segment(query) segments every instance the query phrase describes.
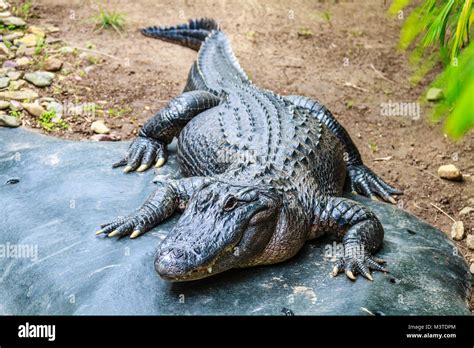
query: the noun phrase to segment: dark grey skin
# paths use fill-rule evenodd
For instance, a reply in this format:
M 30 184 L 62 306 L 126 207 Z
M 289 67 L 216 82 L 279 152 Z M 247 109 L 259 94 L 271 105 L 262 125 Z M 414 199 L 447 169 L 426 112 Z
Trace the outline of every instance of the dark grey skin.
M 129 235 L 134 238 L 153 228 L 177 211 L 182 211 L 182 215 L 173 230 L 160 245 L 155 258 L 155 269 L 162 278 L 173 281 L 187 281 L 207 277 L 230 269 L 278 263 L 293 257 L 307 241 L 330 233 L 343 240 L 344 252 L 332 271 L 334 275 L 344 271 L 351 280 L 359 273 L 372 281 L 371 270 L 387 271 L 373 254 L 382 246 L 384 232 L 381 223 L 370 210 L 356 202 L 342 197 L 344 188 L 371 197 L 378 196 L 387 201 L 394 202 L 392 195 L 402 193 L 386 183 L 363 164 L 360 154 L 347 133 L 327 109 L 317 102 L 301 96 L 280 96 L 254 85 L 240 67 L 224 34 L 213 20 L 200 19 L 175 27 L 152 27 L 141 30 L 145 35 L 176 43 L 199 50 L 197 61 L 192 66 L 184 92 L 144 124 L 138 136 L 132 143 L 125 158 L 114 166 L 126 165 L 125 172 L 146 170 L 154 164 L 161 167 L 167 159 L 167 146 L 174 137 L 178 137 L 178 161 L 185 178 L 161 183 L 159 187 L 138 210 L 126 217 L 104 225 L 98 233 L 121 237 Z

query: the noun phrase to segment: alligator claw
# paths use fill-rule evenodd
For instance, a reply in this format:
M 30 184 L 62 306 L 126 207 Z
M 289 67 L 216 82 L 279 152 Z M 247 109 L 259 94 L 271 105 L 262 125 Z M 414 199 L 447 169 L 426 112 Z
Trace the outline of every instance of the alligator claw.
M 146 171 L 144 170 L 148 169 L 149 166 L 147 164 L 143 164 L 141 165 L 140 165 L 136 171 L 139 172 Z
M 166 159 L 162 157 L 160 157 L 157 161 L 155 166 L 156 168 L 160 168 L 166 161 Z
M 156 160 L 157 161 L 156 166 L 159 167 L 165 163 L 167 155 L 166 145 L 157 140 L 139 135 L 131 144 L 128 150 L 126 157 L 113 165 L 113 168 L 127 165 L 126 166 L 123 171 L 126 173 L 133 171 L 141 172 L 150 168 Z
M 374 280 L 371 274 L 370 270 L 385 272 L 389 271 L 380 265 L 386 261 L 380 259 L 369 254 L 365 252 L 359 253 L 353 250 L 363 250 L 363 247 L 348 247 L 350 248 L 345 247 L 345 255 L 338 260 L 331 273 L 332 276 L 336 276 L 343 271 L 349 279 L 353 280 L 357 279 L 356 278 L 355 274 L 360 274 L 367 279 L 371 281 Z
M 376 195 L 385 201 L 394 204 L 398 203 L 391 195 L 401 195 L 403 192 L 391 186 L 364 165 L 360 164 L 361 165 L 348 165 L 348 177 L 351 191 L 356 192 L 377 201 Z
M 348 270 L 345 271 L 347 277 L 351 279 L 351 280 L 355 280 L 356 278 L 353 273 L 352 271 Z
M 112 232 L 108 234 L 108 237 L 113 237 L 119 234 L 120 233 L 116 230 L 112 231 Z
M 141 231 L 139 230 L 135 230 L 135 232 L 134 230 L 130 236 L 131 239 L 133 239 L 137 237 L 141 234 Z

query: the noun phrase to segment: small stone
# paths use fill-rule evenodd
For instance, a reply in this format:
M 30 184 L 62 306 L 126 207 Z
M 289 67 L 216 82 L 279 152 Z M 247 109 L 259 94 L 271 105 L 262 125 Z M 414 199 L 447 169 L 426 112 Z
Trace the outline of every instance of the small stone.
M 35 54 L 36 53 L 36 49 L 33 47 L 19 46 L 21 47 L 17 50 L 20 51 L 21 48 L 25 47 L 23 51 L 23 54 L 27 56 L 31 56 Z
M 470 273 L 473 274 L 474 274 L 474 263 L 471 263 L 470 268 Z
M 7 73 L 7 77 L 11 79 L 9 80 L 15 81 L 21 78 L 23 74 L 21 71 L 11 71 Z
M 464 207 L 459 213 L 460 216 L 467 215 L 471 213 L 472 212 L 474 212 L 474 208 L 467 206 L 468 207 Z
M 0 110 L 4 110 L 9 108 L 10 104 L 10 103 L 6 101 L 0 100 Z
M 45 43 L 49 45 L 50 44 L 59 43 L 57 42 L 61 42 L 64 41 L 60 38 L 57 38 L 49 36 L 45 39 Z
M 473 234 L 469 234 L 466 239 L 466 244 L 469 249 L 474 250 L 474 236 Z
M 38 94 L 37 93 L 33 91 L 28 89 L 23 89 L 25 90 L 17 91 L 4 91 L 0 92 L 0 98 L 6 99 L 9 100 L 16 100 L 20 101 L 27 100 L 33 100 L 38 98 Z
M 0 51 L 2 52 L 10 58 L 13 58 L 15 55 L 3 42 L 0 42 Z
M 64 46 L 59 49 L 59 52 L 63 54 L 69 54 L 74 52 L 74 48 L 73 48 L 69 46 Z
M 44 29 L 40 28 L 42 27 L 34 26 L 29 26 L 28 31 L 29 32 L 39 37 L 44 38 L 46 34 Z
M 11 68 L 0 68 L 0 77 L 4 77 L 7 76 L 8 73 L 14 70 Z
M 0 126 L 7 127 L 12 127 L 12 128 L 20 126 L 21 124 L 20 120 L 18 118 L 4 114 L 0 114 Z
M 47 33 L 49 34 L 58 32 L 61 30 L 57 27 L 53 26 L 48 26 L 45 28 Z
M 443 165 L 438 168 L 438 175 L 442 178 L 447 180 L 456 181 L 462 181 L 463 177 L 460 171 L 456 166 L 452 164 L 447 164 L 449 165 Z
M 10 78 L 6 77 L 0 77 L 0 89 L 2 89 L 8 87 L 9 83 L 10 83 Z
M 88 66 L 84 68 L 84 72 L 87 74 L 90 74 L 94 69 L 95 71 L 95 66 L 93 65 L 89 65 L 91 66 Z
M 5 26 L 9 26 L 22 27 L 26 25 L 26 22 L 22 19 L 18 17 L 12 16 L 4 18 L 2 18 L 0 16 L 0 23 L 4 25 Z
M 96 121 L 94 121 L 91 125 L 91 129 L 94 133 L 101 134 L 107 134 L 111 131 L 110 130 L 104 123 L 104 121 L 100 120 Z
M 22 80 L 13 80 L 15 81 L 10 81 L 10 83 L 8 89 L 11 91 L 17 91 L 22 88 L 26 85 L 26 81 Z
M 438 88 L 430 88 L 427 93 L 426 98 L 429 101 L 438 101 L 442 99 L 443 99 L 444 95 L 442 90 Z
M 15 100 L 12 100 L 10 103 L 11 107 L 9 107 L 13 110 L 17 110 L 20 111 L 24 109 L 21 103 Z
M 0 12 L 0 18 L 2 18 L 11 17 L 12 15 L 10 11 L 2 11 L 4 12 Z
M 19 46 L 20 45 L 24 45 L 27 47 L 35 47 L 37 44 L 37 36 L 33 34 L 27 34 L 21 38 L 14 40 L 15 45 Z
M 54 58 L 48 58 L 44 63 L 44 67 L 43 65 L 44 70 L 49 71 L 57 71 L 61 70 L 63 63 L 61 60 Z
M 42 71 L 36 71 L 38 72 L 29 73 L 25 74 L 24 79 L 36 86 L 39 87 L 45 87 L 51 85 L 55 76 L 55 74 L 50 72 Z
M 19 65 L 16 62 L 9 60 L 5 61 L 4 61 L 2 65 L 3 68 L 15 68 Z
M 29 65 L 31 60 L 30 59 L 26 57 L 23 57 L 16 60 L 17 67 L 18 66 L 24 66 Z
M 467 202 L 469 206 L 474 206 L 474 198 L 469 198 Z
M 20 38 L 24 36 L 24 33 L 20 31 L 17 31 L 10 33 L 4 36 L 3 39 L 4 41 L 8 41 L 12 42 L 16 39 Z
M 116 141 L 120 140 L 120 138 L 114 135 L 104 134 L 95 134 L 89 138 L 91 139 L 89 140 L 96 141 Z
M 42 106 L 37 103 L 22 103 L 23 108 L 29 113 L 34 116 L 39 117 L 46 111 Z
M 455 222 L 454 222 L 451 228 L 451 236 L 453 239 L 458 241 L 463 239 L 465 235 L 465 233 L 464 226 L 462 221 L 457 221 Z

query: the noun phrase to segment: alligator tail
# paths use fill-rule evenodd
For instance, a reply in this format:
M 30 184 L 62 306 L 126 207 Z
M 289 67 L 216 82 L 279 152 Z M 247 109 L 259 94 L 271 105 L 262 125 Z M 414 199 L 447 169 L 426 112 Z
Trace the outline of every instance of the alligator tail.
M 219 30 L 219 26 L 215 20 L 207 18 L 202 18 L 200 19 L 191 19 L 188 23 L 175 26 L 165 27 L 160 27 L 154 26 L 141 29 L 142 34 L 146 36 L 151 37 L 170 42 L 191 48 L 197 51 L 205 40 L 211 33 L 214 30 Z

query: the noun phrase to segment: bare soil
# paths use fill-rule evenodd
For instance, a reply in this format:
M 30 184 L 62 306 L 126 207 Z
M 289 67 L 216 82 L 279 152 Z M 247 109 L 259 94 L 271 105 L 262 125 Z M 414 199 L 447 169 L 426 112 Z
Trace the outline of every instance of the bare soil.
M 282 94 L 300 94 L 315 98 L 327 106 L 350 133 L 361 152 L 365 163 L 389 182 L 405 191 L 398 205 L 449 234 L 454 220 L 463 220 L 466 233 L 474 233 L 473 215 L 459 217 L 459 212 L 474 195 L 474 140 L 471 133 L 456 143 L 444 136 L 441 124 L 433 124 L 428 119 L 430 105 L 422 103 L 420 118 L 381 115 L 381 103 L 416 103 L 433 77 L 433 72 L 425 77 L 419 85 L 413 85 L 408 81 L 414 70 L 408 63 L 407 54 L 396 49 L 402 20 L 387 16 L 388 5 L 379 0 L 351 1 L 200 1 L 144 0 L 107 2 L 106 8 L 115 8 L 126 16 L 126 29 L 121 35 L 112 30 L 96 31 L 89 18 L 97 14 L 95 2 L 56 0 L 34 1 L 33 16 L 28 22 L 41 26 L 51 24 L 61 28 L 56 36 L 72 46 L 83 48 L 92 47 L 97 60 L 92 71 L 77 78 L 77 72 L 86 65 L 76 53 L 63 57 L 75 70 L 61 81 L 62 90 L 54 92 L 57 99 L 97 103 L 103 106 L 104 114 L 97 113 L 95 119 L 102 118 L 123 139 L 132 139 L 140 126 L 171 98 L 179 94 L 184 86 L 189 69 L 197 53 L 182 47 L 143 37 L 137 29 L 151 25 L 173 25 L 194 17 L 212 17 L 219 21 L 231 40 L 236 56 L 256 84 Z M 70 130 L 53 134 L 64 138 L 81 139 L 91 137 L 90 125 L 94 117 L 72 119 Z M 446 181 L 438 177 L 437 170 L 440 165 L 449 163 L 457 165 L 464 175 L 464 182 Z M 462 240 L 457 244 L 469 263 L 474 256 Z M 52 88 L 40 90 L 41 95 L 52 94 Z M 33 117 L 28 124 L 35 128 Z M 112 116 L 106 111 L 113 107 Z M 445 212 L 450 218 L 432 205 Z

